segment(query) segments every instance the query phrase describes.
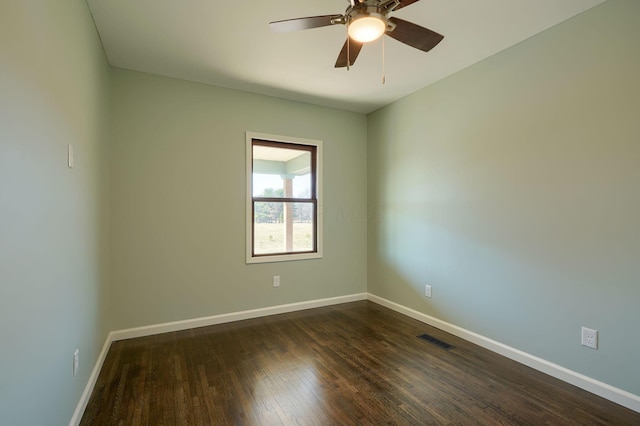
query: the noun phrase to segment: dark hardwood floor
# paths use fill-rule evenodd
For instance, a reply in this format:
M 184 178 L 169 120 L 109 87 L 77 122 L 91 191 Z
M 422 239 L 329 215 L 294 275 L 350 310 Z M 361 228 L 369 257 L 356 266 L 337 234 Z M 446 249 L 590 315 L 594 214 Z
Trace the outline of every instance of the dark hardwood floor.
M 640 425 L 640 414 L 613 403 L 441 331 L 370 302 L 364 301 L 116 342 L 112 344 L 82 420 L 83 425 L 284 425 L 377 424 L 420 425 L 426 424 L 589 425 Z M 416 337 L 425 332 L 455 347 L 446 350 Z

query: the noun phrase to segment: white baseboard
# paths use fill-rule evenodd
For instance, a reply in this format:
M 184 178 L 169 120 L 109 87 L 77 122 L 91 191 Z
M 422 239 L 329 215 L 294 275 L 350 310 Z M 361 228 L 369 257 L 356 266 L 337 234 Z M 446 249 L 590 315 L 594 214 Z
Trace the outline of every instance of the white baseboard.
M 339 304 L 362 300 L 367 300 L 367 293 L 360 293 L 351 295 L 328 298 L 269 307 L 211 316 L 147 326 L 115 331 L 111 333 L 114 341 L 146 336 L 201 327 L 279 314 L 314 308 Z
M 597 395 L 640 413 L 640 396 L 628 392 L 563 367 L 488 338 L 452 324 L 380 297 L 369 293 L 367 298 L 371 301 L 422 322 L 447 332 L 511 359 Z
M 107 337 L 100 353 L 99 354 L 96 362 L 83 392 L 69 424 L 71 426 L 78 426 L 81 420 L 96 382 L 109 349 L 112 341 L 111 332 Z
M 80 422 L 107 354 L 112 342 L 132 338 L 148 336 L 157 334 L 231 322 L 315 308 L 363 300 L 367 300 L 368 293 L 355 294 L 288 304 L 205 317 L 127 329 L 114 331 L 109 333 L 83 392 L 70 422 L 70 426 L 77 426 Z

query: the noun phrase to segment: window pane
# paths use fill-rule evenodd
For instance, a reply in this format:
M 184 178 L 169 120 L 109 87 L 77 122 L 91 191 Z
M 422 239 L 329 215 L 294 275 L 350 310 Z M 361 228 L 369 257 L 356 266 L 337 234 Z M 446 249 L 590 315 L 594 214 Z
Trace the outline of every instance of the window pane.
M 252 193 L 253 197 L 288 198 L 311 198 L 311 154 L 309 150 L 283 148 L 259 145 L 253 145 L 253 156 Z
M 315 250 L 314 233 L 314 203 L 254 202 L 254 254 L 268 254 L 302 252 L 308 252 Z

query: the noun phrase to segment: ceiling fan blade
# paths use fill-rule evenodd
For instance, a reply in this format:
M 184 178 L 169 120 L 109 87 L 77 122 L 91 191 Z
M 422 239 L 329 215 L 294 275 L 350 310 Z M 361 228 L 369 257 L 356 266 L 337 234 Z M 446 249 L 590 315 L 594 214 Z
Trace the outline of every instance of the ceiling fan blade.
M 395 25 L 394 29 L 386 32 L 387 35 L 401 42 L 420 50 L 427 52 L 437 45 L 444 37 L 436 32 L 404 20 L 396 18 L 389 18 L 388 21 Z
M 272 30 L 280 32 L 287 32 L 308 29 L 333 25 L 333 20 L 344 17 L 341 15 L 325 15 L 321 16 L 318 16 L 299 18 L 270 22 L 269 24 Z
M 339 55 L 335 64 L 335 68 L 346 67 L 347 65 L 347 55 L 349 58 L 349 66 L 353 65 L 363 45 L 363 43 L 354 40 L 349 37 L 348 36 Z M 346 49 L 349 45 L 348 50 Z

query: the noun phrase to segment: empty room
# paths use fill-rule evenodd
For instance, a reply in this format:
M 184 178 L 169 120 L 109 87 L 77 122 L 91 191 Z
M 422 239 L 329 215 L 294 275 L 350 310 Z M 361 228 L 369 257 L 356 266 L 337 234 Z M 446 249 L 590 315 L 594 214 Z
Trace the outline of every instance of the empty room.
M 250 425 L 379 424 L 640 425 L 640 285 L 640 1 L 634 0 L 332 0 L 320 1 L 118 0 L 0 1 L 0 425 Z

